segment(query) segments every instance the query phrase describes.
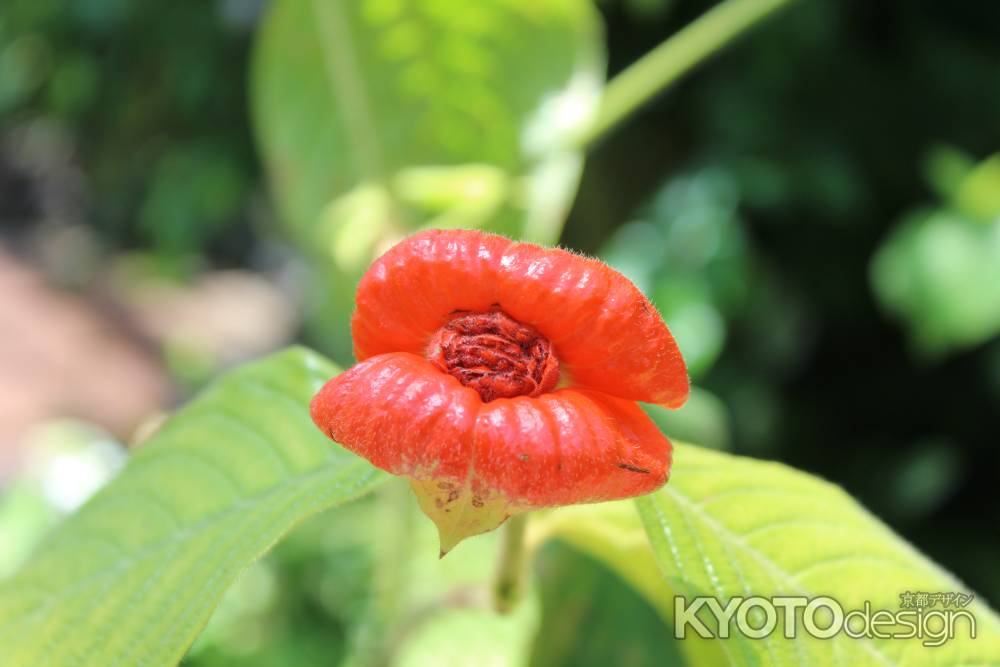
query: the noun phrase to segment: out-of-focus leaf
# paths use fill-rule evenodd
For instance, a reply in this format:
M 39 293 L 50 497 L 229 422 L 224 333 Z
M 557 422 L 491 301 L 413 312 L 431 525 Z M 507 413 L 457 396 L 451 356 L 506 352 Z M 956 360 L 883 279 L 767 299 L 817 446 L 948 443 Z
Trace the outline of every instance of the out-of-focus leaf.
M 34 33 L 29 33 L 14 39 L 9 39 L 0 44 L 0 112 L 6 112 L 20 104 L 39 86 L 43 83 L 51 65 L 51 46 L 44 37 Z
M 693 378 L 701 377 L 711 369 L 721 353 L 726 342 L 728 323 L 747 300 L 753 280 L 751 271 L 754 262 L 738 211 L 741 194 L 736 180 L 729 170 L 708 166 L 671 178 L 639 214 L 639 219 L 618 229 L 601 252 L 602 258 L 630 278 L 651 298 L 672 329 Z
M 728 450 L 732 447 L 730 417 L 726 405 L 710 392 L 698 387 L 692 387 L 688 400 L 680 409 L 670 410 L 654 404 L 644 404 L 642 407 L 664 433 L 671 438 L 683 441 L 696 441 L 714 449 Z
M 629 12 L 637 19 L 643 20 L 656 19 L 661 19 L 672 10 L 676 3 L 676 0 L 623 0 L 623 3 Z
M 311 423 L 307 407 L 309 398 L 337 369 L 314 353 L 293 348 L 226 375 L 175 416 L 134 455 L 121 474 L 48 537 L 28 565 L 0 588 L 0 642 L 5 666 L 176 664 L 205 624 L 216 604 L 234 579 L 299 521 L 325 508 L 359 497 L 384 478 L 364 461 L 334 445 Z
M 268 554 L 242 575 L 226 593 L 205 629 L 185 657 L 183 664 L 192 667 L 250 667 L 258 665 L 273 667 L 318 667 L 341 663 L 348 647 L 349 630 L 365 612 L 371 600 L 371 549 L 373 518 L 371 496 L 329 512 L 324 512 L 309 519 L 295 529 Z
M 918 350 L 929 356 L 939 356 L 950 351 L 974 346 L 1000 333 L 1000 219 L 990 224 L 979 223 L 947 210 L 941 209 L 912 215 L 893 231 L 874 257 L 871 267 L 871 278 L 874 290 L 885 309 L 904 320 Z
M 510 615 L 501 615 L 486 605 L 478 604 L 466 607 L 450 607 L 428 617 L 415 628 L 399 648 L 392 663 L 394 667 L 479 667 L 486 665 L 493 667 L 527 667 L 531 644 L 539 623 L 539 602 L 533 595 L 521 601 Z
M 439 665 L 520 665 L 525 664 L 530 643 L 538 627 L 538 605 L 530 592 L 515 610 L 514 618 L 502 616 L 494 610 L 491 589 L 496 570 L 500 534 L 496 531 L 467 539 L 443 559 L 439 558 L 439 537 L 435 525 L 419 510 L 406 480 L 394 479 L 380 488 L 375 497 L 376 513 L 369 516 L 368 526 L 377 525 L 380 529 L 366 533 L 374 556 L 373 578 L 369 603 L 363 613 L 352 617 L 353 649 L 343 665 L 347 667 L 367 667 L 371 665 L 422 665 L 435 656 Z
M 598 504 L 572 506 L 537 515 L 530 524 L 530 539 L 539 542 L 550 537 L 558 538 L 601 562 L 649 601 L 665 621 L 663 632 L 672 635 L 671 627 L 675 590 L 661 572 L 634 502 L 626 500 Z M 679 645 L 689 665 L 713 665 L 726 664 L 721 646 L 718 642 L 690 636 Z
M 1000 217 L 1000 154 L 996 154 L 975 166 L 962 181 L 955 194 L 955 204 L 958 209 L 971 217 L 988 223 L 997 221 Z
M 23 447 L 22 460 L 14 476 L 0 484 L 0 581 L 20 568 L 46 533 L 66 515 L 79 507 L 118 471 L 125 457 L 125 449 L 107 433 L 87 423 L 71 420 L 53 420 L 35 426 L 28 431 Z
M 216 147 L 207 145 L 177 148 L 166 153 L 157 165 L 139 216 L 139 227 L 158 249 L 166 253 L 185 253 L 197 249 L 232 222 L 246 190 L 245 179 L 238 164 L 229 156 Z
M 653 295 L 653 300 L 668 323 L 687 364 L 688 371 L 692 377 L 700 377 L 711 368 L 724 347 L 727 324 L 713 301 L 703 278 L 675 276 L 675 278 L 662 277 Z
M 425 226 L 432 228 L 477 228 L 485 226 L 502 207 L 510 186 L 506 173 L 501 169 L 487 165 L 470 164 L 456 167 L 417 167 L 401 171 L 395 180 L 395 191 L 401 200 L 421 208 L 435 215 Z
M 637 500 L 638 516 L 624 503 L 572 508 L 551 513 L 540 530 L 561 536 L 602 560 L 632 583 L 670 618 L 674 596 L 716 596 L 725 604 L 731 597 L 832 595 L 847 611 L 864 608 L 898 610 L 902 592 L 967 592 L 963 585 L 896 536 L 836 486 L 776 463 L 756 461 L 682 444 L 677 446 L 672 480 L 660 491 Z M 994 664 L 1000 657 L 1000 620 L 986 605 L 974 600 L 967 608 L 976 617 L 977 638 L 971 639 L 965 622 L 956 626 L 956 636 L 937 648 L 922 647 L 920 639 L 852 639 L 842 632 L 825 641 L 809 637 L 799 623 L 797 639 L 787 641 L 780 629 L 763 639 L 694 640 L 692 630 L 681 643 L 693 664 L 748 665 L 791 664 L 909 665 Z M 639 539 L 639 518 L 650 542 Z M 723 652 L 708 658 L 706 649 Z M 699 617 L 712 627 L 706 614 Z M 649 568 L 652 559 L 659 571 Z
M 542 624 L 535 642 L 531 665 L 538 667 L 660 667 L 665 665 L 680 667 L 685 664 L 678 645 L 664 626 L 663 620 L 652 605 L 599 562 L 556 541 L 545 546 L 537 556 L 536 579 L 542 598 Z
M 925 177 L 940 197 L 954 207 L 959 213 L 972 219 L 988 223 L 995 221 L 1000 215 L 1000 154 L 995 154 L 977 164 L 970 155 L 952 146 L 943 145 L 933 147 L 929 152 L 925 161 Z
M 936 438 L 916 443 L 911 450 L 902 455 L 886 486 L 888 504 L 893 516 L 910 520 L 924 516 L 941 506 L 957 489 L 963 476 L 963 467 L 960 455 L 961 449 L 956 443 L 948 439 Z
M 948 199 L 952 198 L 975 166 L 973 159 L 961 150 L 949 145 L 940 145 L 932 148 L 927 155 L 924 162 L 924 171 L 926 180 L 942 199 Z
M 388 235 L 393 226 L 391 215 L 392 201 L 386 189 L 378 184 L 362 183 L 346 194 L 331 201 L 323 210 L 318 221 L 317 242 L 323 246 L 327 254 L 332 258 L 335 268 L 349 275 L 360 273 L 370 262 L 380 241 Z
M 471 3 L 458 0 L 275 0 L 261 30 L 254 59 L 253 100 L 255 127 L 282 213 L 300 237 L 309 242 L 321 210 L 331 201 L 363 183 L 390 185 L 398 172 L 412 167 L 484 164 L 503 170 L 511 177 L 527 177 L 519 196 L 512 192 L 512 205 L 527 212 L 527 219 L 505 229 L 554 242 L 578 178 L 581 159 L 569 141 L 587 125 L 595 109 L 603 75 L 603 56 L 596 13 L 587 0 L 504 0 Z M 403 229 L 423 221 L 400 205 L 394 213 Z

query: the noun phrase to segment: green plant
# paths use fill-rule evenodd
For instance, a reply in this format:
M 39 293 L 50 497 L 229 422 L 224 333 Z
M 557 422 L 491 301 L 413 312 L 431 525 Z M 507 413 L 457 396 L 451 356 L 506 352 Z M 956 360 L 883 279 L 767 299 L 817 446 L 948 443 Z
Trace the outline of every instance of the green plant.
M 456 4 L 446 2 L 277 0 L 261 33 L 254 73 L 255 120 L 280 209 L 294 237 L 312 257 L 316 274 L 314 338 L 345 329 L 354 279 L 382 246 L 423 227 L 476 227 L 548 243 L 557 241 L 579 176 L 582 153 L 630 113 L 747 27 L 786 4 L 787 0 L 729 0 L 602 89 L 599 25 L 586 1 L 560 0 Z M 348 664 L 481 664 L 484 655 L 523 665 L 540 622 L 539 592 L 530 580 L 507 616 L 494 613 L 480 583 L 490 572 L 495 536 L 478 537 L 437 565 L 434 545 L 393 482 L 362 460 L 330 444 L 308 419 L 308 400 L 338 369 L 318 354 L 298 347 L 230 372 L 178 413 L 135 453 L 122 473 L 49 536 L 19 574 L 0 585 L 0 656 L 4 665 L 159 665 L 181 661 L 230 586 L 249 588 L 268 575 L 249 567 L 301 522 L 325 509 L 354 516 L 360 531 L 403 544 L 363 544 L 348 560 L 377 581 L 384 597 L 351 610 L 355 621 L 340 657 Z M 671 635 L 677 596 L 834 596 L 847 608 L 896 609 L 901 593 L 915 591 L 967 593 L 963 585 L 910 547 L 836 487 L 790 468 L 679 444 L 671 483 L 643 499 L 539 512 L 522 536 L 515 533 L 503 552 L 515 560 L 561 541 L 607 566 L 643 600 L 627 598 L 622 605 L 648 604 L 660 614 L 662 635 Z M 844 664 L 954 665 L 995 663 L 1000 657 L 1000 620 L 978 599 L 968 607 L 978 621 L 976 640 L 960 634 L 941 648 L 927 649 L 919 639 L 703 638 L 692 636 L 667 648 L 691 665 Z M 329 570 L 349 579 L 350 565 L 330 557 Z M 329 346 L 346 358 L 346 335 Z

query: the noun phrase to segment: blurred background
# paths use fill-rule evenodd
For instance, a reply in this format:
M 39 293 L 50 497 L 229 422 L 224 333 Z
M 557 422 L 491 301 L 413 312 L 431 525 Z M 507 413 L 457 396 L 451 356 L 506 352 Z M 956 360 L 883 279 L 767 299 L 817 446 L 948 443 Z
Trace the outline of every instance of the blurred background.
M 602 84 L 715 4 L 701 0 L 618 0 L 536 3 L 507 0 L 487 3 L 368 0 L 356 3 L 261 0 L 3 0 L 0 20 L 0 578 L 17 567 L 46 528 L 77 506 L 120 466 L 128 444 L 140 441 L 166 414 L 225 368 L 299 340 L 350 364 L 349 316 L 354 283 L 373 255 L 403 234 L 429 225 L 478 227 L 594 253 L 626 273 L 653 299 L 678 337 L 697 389 L 678 413 L 649 409 L 671 436 L 746 455 L 783 461 L 841 484 L 887 523 L 997 606 L 1000 602 L 1000 503 L 1000 151 L 1000 4 L 972 0 L 803 0 L 793 2 L 598 141 L 579 138 L 597 108 Z M 384 601 L 369 527 L 379 505 L 372 501 L 309 523 L 242 579 L 186 661 L 193 665 L 345 665 L 380 632 Z M 596 563 L 555 544 L 541 554 L 538 620 L 548 641 L 530 649 L 537 665 L 659 665 L 674 652 L 653 610 Z M 391 664 L 422 664 L 412 646 Z

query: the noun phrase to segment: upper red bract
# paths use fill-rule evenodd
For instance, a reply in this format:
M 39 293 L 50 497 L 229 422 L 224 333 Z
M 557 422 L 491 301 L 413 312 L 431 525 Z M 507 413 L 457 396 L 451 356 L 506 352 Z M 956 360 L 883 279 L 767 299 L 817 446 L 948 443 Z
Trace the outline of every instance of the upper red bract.
M 311 403 L 313 419 L 329 436 L 387 471 L 419 480 L 438 480 L 471 485 L 475 502 L 498 494 L 518 509 L 614 499 L 644 494 L 661 486 L 669 476 L 671 445 L 634 401 L 680 406 L 688 395 L 688 377 L 677 345 L 655 308 L 630 281 L 601 262 L 559 249 L 548 249 L 476 231 L 434 230 L 408 237 L 376 260 L 358 285 L 352 328 L 356 356 L 360 363 L 328 382 Z
M 562 250 L 513 241 L 497 235 L 465 230 L 432 231 L 411 235 L 375 261 L 358 285 L 352 328 L 356 358 L 360 361 L 382 353 L 404 351 L 423 356 L 432 336 L 459 311 L 484 312 L 499 309 L 518 322 L 531 326 L 548 339 L 555 349 L 563 372 L 574 386 L 584 386 L 625 398 L 678 408 L 687 399 L 688 383 L 685 365 L 675 341 L 654 306 L 628 279 L 601 262 Z

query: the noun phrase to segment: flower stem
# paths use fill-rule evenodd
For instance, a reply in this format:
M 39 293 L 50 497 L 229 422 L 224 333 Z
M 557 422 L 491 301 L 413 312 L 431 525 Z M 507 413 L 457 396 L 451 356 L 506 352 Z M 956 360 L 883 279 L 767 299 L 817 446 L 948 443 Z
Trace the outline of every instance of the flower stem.
M 685 74 L 772 13 L 795 0 L 726 0 L 713 8 L 669 38 L 612 79 L 607 85 L 593 126 L 583 135 L 580 144 L 586 148 L 595 145 L 622 121 L 680 79 Z
M 501 549 L 498 565 L 498 571 L 494 586 L 494 604 L 497 611 L 504 614 L 509 613 L 515 607 L 521 596 L 522 592 L 525 567 L 525 535 L 528 518 L 528 514 L 517 514 L 508 519 L 502 533 L 501 540 Z

